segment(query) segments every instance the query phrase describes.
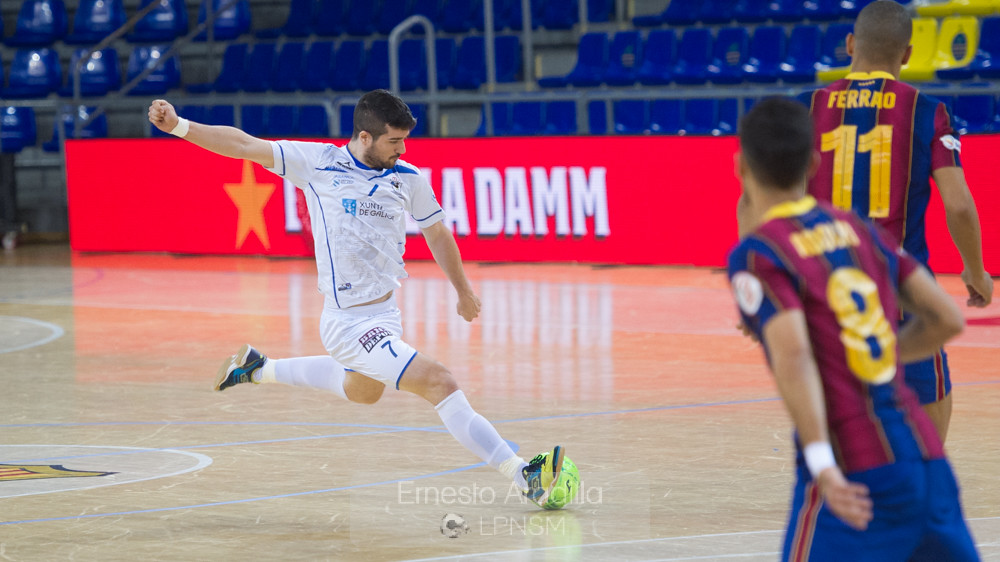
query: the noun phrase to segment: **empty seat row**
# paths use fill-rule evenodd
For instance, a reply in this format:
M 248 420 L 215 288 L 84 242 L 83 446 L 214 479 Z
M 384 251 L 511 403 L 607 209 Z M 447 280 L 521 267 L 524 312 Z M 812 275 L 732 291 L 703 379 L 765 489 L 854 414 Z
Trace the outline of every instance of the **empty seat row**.
M 74 52 L 67 69 L 63 71 L 57 52 L 50 48 L 19 48 L 14 54 L 7 73 L 0 71 L 0 76 L 7 74 L 6 83 L 0 91 L 4 97 L 17 99 L 44 98 L 54 93 L 63 96 L 72 96 L 74 85 L 73 70 L 89 49 L 83 47 Z M 151 95 L 162 94 L 180 85 L 180 64 L 177 55 L 166 57 L 167 47 L 154 45 L 136 45 L 131 51 L 127 62 L 126 81 L 130 82 L 150 66 L 156 68 L 127 93 L 130 95 Z M 113 47 L 94 52 L 82 65 L 80 73 L 80 91 L 83 96 L 101 96 L 120 89 L 123 85 L 117 51 Z
M 774 82 L 778 80 L 799 83 L 814 81 L 817 69 L 848 64 L 850 60 L 846 52 L 845 39 L 853 27 L 849 24 L 830 24 L 824 33 L 818 25 L 796 25 L 787 37 L 784 26 L 758 26 L 752 35 L 743 27 L 720 28 L 715 35 L 708 28 L 686 28 L 679 39 L 671 29 L 652 29 L 644 41 L 639 31 L 620 31 L 610 38 L 605 33 L 595 32 L 584 34 L 580 40 L 576 65 L 567 76 L 543 77 L 538 82 L 543 87 L 618 85 L 660 85 L 674 83 L 691 85 L 711 82 L 717 84 L 733 84 L 745 81 L 758 82 Z
M 96 44 L 126 23 L 130 14 L 126 13 L 122 0 L 80 0 L 70 28 L 70 20 L 63 0 L 23 0 L 17 18 L 14 34 L 3 39 L 8 46 L 47 46 L 59 41 L 74 44 Z M 184 0 L 142 0 L 136 13 L 155 3 L 125 38 L 134 42 L 165 42 L 184 35 L 189 31 L 187 7 Z M 249 31 L 251 26 L 250 0 L 238 0 L 215 16 L 211 29 L 214 40 L 231 40 Z M 219 10 L 229 0 L 200 0 L 197 23 L 202 24 L 211 13 Z M 204 30 L 194 39 L 203 41 L 207 38 Z
M 30 107 L 1 107 L 0 112 L 0 152 L 15 153 L 36 145 L 37 139 L 36 119 L 34 109 Z M 108 136 L 107 116 L 102 113 L 84 125 L 77 127 L 77 121 L 82 124 L 89 119 L 96 108 L 81 106 L 75 109 L 67 106 L 61 109 L 59 117 L 69 138 L 103 138 Z M 51 139 L 41 144 L 44 150 L 50 152 L 60 151 L 59 121 L 55 120 L 53 126 L 53 133 Z
M 530 101 L 520 102 L 494 102 L 490 105 L 493 122 L 493 136 L 527 136 L 544 134 L 549 135 L 562 135 L 577 134 L 577 114 L 576 103 L 572 101 L 552 101 L 548 102 Z M 475 135 L 484 137 L 487 133 L 487 120 L 484 106 L 480 125 Z
M 298 38 L 316 35 L 323 37 L 334 37 L 343 35 L 366 36 L 377 34 L 387 35 L 397 25 L 409 16 L 422 14 L 433 23 L 436 30 L 452 33 L 461 33 L 484 29 L 483 0 L 374 0 L 363 2 L 344 0 L 291 0 L 288 17 L 281 27 L 258 30 L 257 37 L 272 38 L 281 35 Z M 533 26 L 551 29 L 569 29 L 578 22 L 578 3 L 561 0 L 531 0 Z M 493 0 L 493 21 L 495 31 L 521 30 L 523 24 L 521 0 Z M 608 22 L 613 14 L 614 0 L 587 0 L 589 22 Z
M 363 40 L 342 40 L 337 46 L 331 41 L 316 41 L 307 46 L 302 42 L 285 42 L 279 50 L 275 43 L 259 42 L 251 46 L 245 43 L 230 43 L 223 55 L 220 71 L 212 83 L 188 84 L 187 88 L 191 93 L 253 91 L 349 91 L 388 88 L 390 83 L 388 40 L 376 39 L 366 46 Z M 459 45 L 454 38 L 437 38 L 434 44 L 438 88 L 477 89 L 486 81 L 485 42 L 483 36 L 466 36 Z M 406 39 L 401 42 L 399 50 L 400 86 L 404 92 L 427 88 L 427 57 L 423 39 Z M 500 35 L 495 38 L 496 79 L 500 84 L 520 80 L 522 58 L 519 38 L 514 35 Z
M 853 20 L 861 9 L 874 0 L 673 0 L 669 0 L 665 9 L 657 13 L 639 15 L 633 18 L 633 24 L 639 27 L 647 27 L 664 25 L 673 26 L 685 26 L 700 23 L 706 24 L 753 23 L 768 21 L 780 22 L 827 21 L 842 19 Z

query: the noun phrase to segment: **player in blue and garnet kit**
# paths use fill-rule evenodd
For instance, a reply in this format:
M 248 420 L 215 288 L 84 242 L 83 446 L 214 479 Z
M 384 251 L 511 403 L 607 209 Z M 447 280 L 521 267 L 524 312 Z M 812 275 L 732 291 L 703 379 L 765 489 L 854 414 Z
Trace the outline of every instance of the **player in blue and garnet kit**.
M 944 104 L 897 80 L 901 67 L 910 55 L 911 20 L 904 7 L 893 0 L 881 0 L 868 5 L 859 14 L 852 34 L 847 37 L 847 51 L 853 58 L 852 73 L 822 89 L 802 95 L 802 99 L 810 108 L 815 127 L 814 148 L 821 153 L 820 166 L 808 185 L 810 194 L 841 209 L 851 209 L 881 225 L 902 247 L 925 266 L 929 265 L 924 223 L 933 178 L 944 203 L 949 230 L 965 264 L 962 276 L 969 290 L 969 305 L 982 307 L 991 303 L 992 280 L 984 268 L 979 218 L 959 161 L 960 143 L 950 125 L 950 118 Z M 951 412 L 950 380 L 945 352 L 940 350 L 928 359 L 905 366 L 905 380 L 914 388 L 944 440 Z
M 820 160 L 812 149 L 813 128 L 806 108 L 792 99 L 773 98 L 758 103 L 741 119 L 737 170 L 744 189 L 739 213 L 741 241 L 729 256 L 729 277 L 744 325 L 761 341 L 781 395 L 796 428 L 797 476 L 783 554 L 783 560 L 905 561 L 910 560 L 979 560 L 962 513 L 956 480 L 945 457 L 940 437 L 911 390 L 897 374 L 902 362 L 926 357 L 963 329 L 963 316 L 949 296 L 936 284 L 929 272 L 872 223 L 806 195 L 807 174 Z M 903 326 L 894 321 L 902 303 L 914 314 Z

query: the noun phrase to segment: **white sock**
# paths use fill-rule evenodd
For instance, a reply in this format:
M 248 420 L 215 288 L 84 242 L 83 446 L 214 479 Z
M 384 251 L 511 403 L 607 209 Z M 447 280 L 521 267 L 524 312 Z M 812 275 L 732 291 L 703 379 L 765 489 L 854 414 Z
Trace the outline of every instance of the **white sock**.
M 254 374 L 255 382 L 266 383 L 280 383 L 295 386 L 313 388 L 332 392 L 346 400 L 348 399 L 344 390 L 345 368 L 329 356 L 314 356 L 308 357 L 281 359 L 268 359 L 259 371 Z M 260 380 L 256 380 L 259 372 Z
M 510 462 L 516 455 L 507 443 L 501 437 L 492 424 L 474 410 L 461 390 L 457 390 L 439 403 L 435 407 L 445 426 L 455 439 L 491 466 L 518 482 L 522 487 L 526 487 L 520 474 L 519 467 Z

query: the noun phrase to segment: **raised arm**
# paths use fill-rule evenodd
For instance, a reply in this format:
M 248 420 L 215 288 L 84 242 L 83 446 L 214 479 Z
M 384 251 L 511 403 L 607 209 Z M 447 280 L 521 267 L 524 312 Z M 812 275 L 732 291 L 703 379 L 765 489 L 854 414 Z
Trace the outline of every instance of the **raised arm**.
M 470 322 L 478 316 L 481 308 L 480 300 L 473 290 L 465 274 L 459 249 L 452 233 L 444 223 L 440 221 L 422 230 L 423 234 L 435 260 L 444 272 L 456 290 L 458 295 L 457 311 L 465 320 Z
M 188 121 L 188 131 L 182 138 L 196 145 L 223 156 L 253 161 L 267 168 L 273 167 L 274 161 L 272 149 L 269 142 L 252 136 L 239 129 L 232 127 L 207 125 Z M 170 133 L 181 123 L 174 107 L 165 100 L 154 100 L 148 110 L 149 121 L 161 131 Z
M 963 170 L 959 167 L 944 167 L 933 171 L 933 178 L 939 190 L 945 210 L 947 225 L 953 241 L 963 260 L 962 278 L 969 292 L 968 306 L 985 307 L 991 303 L 993 290 L 993 280 L 985 270 L 982 251 L 982 239 L 980 223 L 976 205 L 966 182 Z

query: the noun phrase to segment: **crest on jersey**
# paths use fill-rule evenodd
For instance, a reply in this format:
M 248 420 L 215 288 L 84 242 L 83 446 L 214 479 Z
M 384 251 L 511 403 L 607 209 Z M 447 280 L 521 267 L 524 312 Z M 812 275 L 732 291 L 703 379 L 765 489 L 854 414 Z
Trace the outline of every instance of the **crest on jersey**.
M 8 464 L 0 464 L 0 482 L 11 481 L 76 477 L 100 477 L 115 474 L 115 472 L 81 471 L 67 469 L 60 465 L 30 465 Z
M 398 190 L 401 189 L 402 183 L 398 177 L 396 176 L 391 176 L 389 179 L 390 184 L 392 185 L 394 189 Z
M 959 152 L 961 151 L 961 142 L 957 138 L 952 135 L 944 135 L 940 140 L 947 149 Z
M 736 274 L 732 279 L 732 287 L 736 301 L 741 311 L 750 316 L 755 315 L 759 310 L 763 302 L 763 292 L 762 285 L 758 278 L 748 272 L 742 271 Z

